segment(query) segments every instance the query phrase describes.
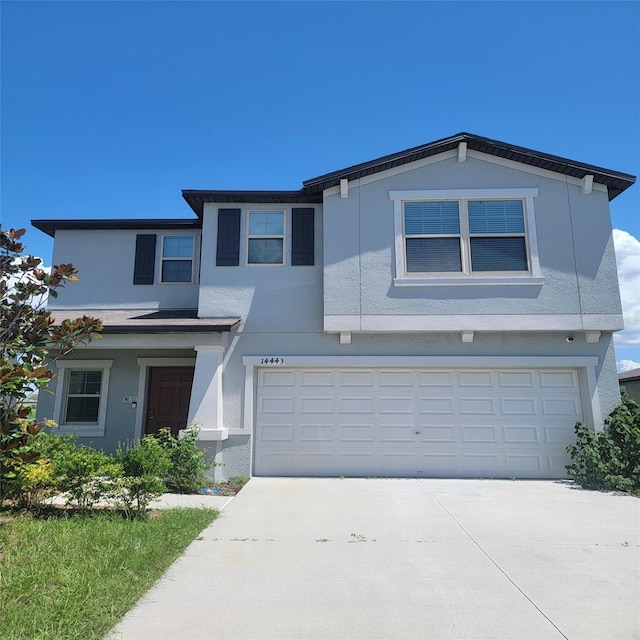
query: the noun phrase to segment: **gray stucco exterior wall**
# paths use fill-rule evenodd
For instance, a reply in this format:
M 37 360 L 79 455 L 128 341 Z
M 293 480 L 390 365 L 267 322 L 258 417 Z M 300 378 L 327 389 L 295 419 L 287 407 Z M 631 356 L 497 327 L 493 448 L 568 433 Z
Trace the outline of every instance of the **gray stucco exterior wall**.
M 578 185 L 472 158 L 461 164 L 452 158 L 359 186 L 357 181 L 350 185 L 349 199 L 341 199 L 339 192 L 326 197 L 324 206 L 325 270 L 324 289 L 325 315 L 478 315 L 527 315 L 594 314 L 621 315 L 621 304 L 617 292 L 617 277 L 606 191 L 594 191 L 589 195 L 583 195 Z M 394 268 L 393 239 L 393 204 L 389 197 L 389 191 L 419 189 L 463 189 L 538 188 L 539 194 L 535 199 L 535 215 L 540 263 L 544 282 L 543 286 L 393 287 Z

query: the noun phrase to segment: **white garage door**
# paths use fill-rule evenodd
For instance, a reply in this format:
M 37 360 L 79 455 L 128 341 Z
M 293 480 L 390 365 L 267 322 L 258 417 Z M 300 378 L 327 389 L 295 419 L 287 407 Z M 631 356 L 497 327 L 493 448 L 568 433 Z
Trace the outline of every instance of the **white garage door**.
M 572 369 L 368 369 L 360 368 L 328 369 L 284 369 L 274 368 L 259 369 L 256 418 L 254 474 L 259 475 L 319 476 L 554 478 L 567 476 L 564 467 L 569 461 L 565 449 L 574 439 L 574 425 L 582 416 L 577 371 Z

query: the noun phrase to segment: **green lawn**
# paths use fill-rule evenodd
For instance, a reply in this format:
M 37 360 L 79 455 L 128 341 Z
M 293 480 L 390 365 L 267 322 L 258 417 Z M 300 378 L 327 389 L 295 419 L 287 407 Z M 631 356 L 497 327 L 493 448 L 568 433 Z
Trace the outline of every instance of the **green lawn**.
M 155 582 L 186 547 L 218 514 L 215 510 L 193 509 L 175 509 L 162 512 L 158 517 L 147 520 L 127 520 L 115 514 L 106 514 L 38 519 L 29 515 L 11 516 L 0 515 L 0 639 L 9 640 L 97 640 L 103 637 Z

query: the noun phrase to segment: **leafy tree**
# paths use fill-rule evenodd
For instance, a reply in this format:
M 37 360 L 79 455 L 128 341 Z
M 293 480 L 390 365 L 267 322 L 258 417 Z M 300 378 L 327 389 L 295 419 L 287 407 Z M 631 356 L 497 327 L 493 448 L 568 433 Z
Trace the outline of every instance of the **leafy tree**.
M 102 329 L 100 320 L 85 316 L 74 320 L 65 320 L 59 325 L 55 324 L 50 312 L 43 304 L 47 296 L 56 297 L 58 289 L 75 280 L 77 271 L 72 264 L 53 265 L 50 274 L 42 266 L 40 258 L 25 254 L 20 239 L 25 233 L 25 229 L 4 231 L 0 227 L 0 505 L 24 464 L 35 461 L 38 456 L 34 444 L 42 426 L 30 414 L 30 408 L 23 406 L 25 399 L 37 389 L 43 389 L 55 375 L 50 367 L 55 360 L 68 354 L 78 345 L 87 343 Z

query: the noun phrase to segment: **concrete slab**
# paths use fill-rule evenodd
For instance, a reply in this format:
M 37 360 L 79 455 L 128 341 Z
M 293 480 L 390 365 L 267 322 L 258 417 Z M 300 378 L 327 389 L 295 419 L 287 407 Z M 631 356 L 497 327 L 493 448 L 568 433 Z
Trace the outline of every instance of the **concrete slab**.
M 575 491 L 570 485 L 545 482 L 254 478 L 114 630 L 108 640 L 296 639 L 510 639 L 600 638 L 610 640 L 640 638 L 638 604 L 640 501 L 634 498 Z

